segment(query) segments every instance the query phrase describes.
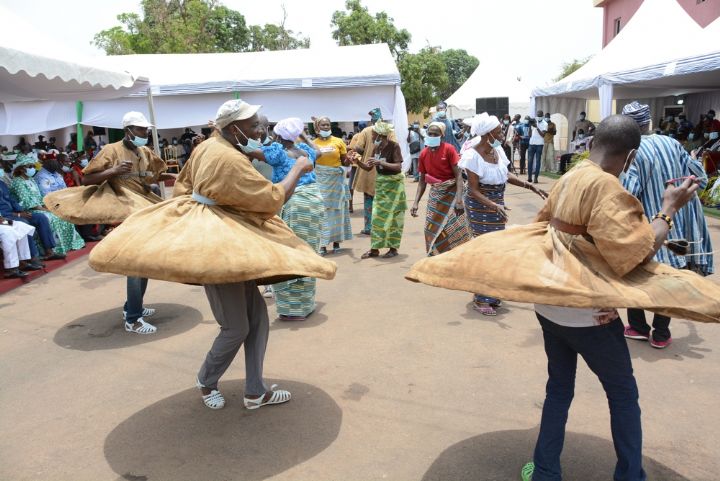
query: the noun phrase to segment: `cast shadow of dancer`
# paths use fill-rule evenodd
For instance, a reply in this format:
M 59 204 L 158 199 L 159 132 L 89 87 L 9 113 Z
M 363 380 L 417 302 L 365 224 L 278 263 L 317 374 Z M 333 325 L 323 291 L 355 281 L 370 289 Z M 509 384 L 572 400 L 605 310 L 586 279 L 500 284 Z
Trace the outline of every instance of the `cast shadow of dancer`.
M 197 389 L 189 389 L 164 399 L 136 413 L 118 425 L 106 438 L 104 449 L 106 459 L 110 466 L 119 476 L 118 480 L 142 480 L 205 481 L 239 479 L 246 481 L 262 480 L 276 475 L 312 458 L 330 446 L 338 436 L 342 420 L 342 411 L 335 401 L 325 392 L 312 385 L 284 380 L 280 381 L 267 379 L 267 385 L 277 383 L 294 394 L 292 400 L 287 404 L 264 407 L 258 410 L 245 410 L 242 401 L 244 382 L 240 380 L 225 381 L 221 386 L 228 402 L 224 409 L 215 411 L 206 408 L 202 403 Z
M 531 460 L 538 431 L 537 429 L 499 431 L 482 434 L 462 441 L 446 449 L 433 463 L 423 477 L 421 481 L 496 481 L 519 480 L 522 467 Z M 614 448 L 611 440 L 579 433 L 567 432 L 562 458 L 563 479 L 589 481 L 606 481 L 612 477 L 616 460 Z M 691 481 L 678 473 L 650 458 L 644 456 L 643 465 L 649 479 L 668 481 Z
M 164 303 L 154 303 L 147 306 L 158 309 L 156 315 L 151 318 L 152 324 L 158 327 L 157 333 L 150 335 L 139 335 L 126 332 L 122 318 L 122 311 L 119 307 L 86 315 L 74 320 L 60 328 L 56 333 L 53 340 L 58 346 L 68 349 L 84 351 L 106 350 L 123 348 L 147 343 L 181 334 L 191 329 L 203 321 L 202 313 L 196 309 L 185 305 Z

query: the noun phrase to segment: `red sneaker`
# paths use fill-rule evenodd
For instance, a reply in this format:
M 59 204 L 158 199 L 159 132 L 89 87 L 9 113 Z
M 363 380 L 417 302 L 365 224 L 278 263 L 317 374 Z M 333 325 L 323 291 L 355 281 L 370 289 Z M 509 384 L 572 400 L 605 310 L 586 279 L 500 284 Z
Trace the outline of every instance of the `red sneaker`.
M 669 346 L 672 342 L 672 338 L 668 338 L 667 340 L 663 341 L 658 341 L 654 339 L 650 339 L 650 343 L 651 347 L 658 349 L 663 349 Z
M 649 334 L 644 334 L 636 330 L 630 326 L 627 326 L 624 331 L 624 337 L 630 339 L 645 341 L 648 341 L 650 337 Z

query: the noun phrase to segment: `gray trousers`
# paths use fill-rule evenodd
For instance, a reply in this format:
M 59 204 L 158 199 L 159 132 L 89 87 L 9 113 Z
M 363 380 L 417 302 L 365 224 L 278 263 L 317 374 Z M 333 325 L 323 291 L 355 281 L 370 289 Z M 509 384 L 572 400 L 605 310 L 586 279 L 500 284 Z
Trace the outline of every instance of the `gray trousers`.
M 253 280 L 239 283 L 211 285 L 204 286 L 213 314 L 220 327 L 220 332 L 216 338 L 198 374 L 198 380 L 204 386 L 211 389 L 217 389 L 217 383 L 228 368 L 243 344 L 245 345 L 245 357 L 246 373 L 245 394 L 260 396 L 268 391 L 262 380 L 263 364 L 269 333 L 269 321 L 266 303 Z

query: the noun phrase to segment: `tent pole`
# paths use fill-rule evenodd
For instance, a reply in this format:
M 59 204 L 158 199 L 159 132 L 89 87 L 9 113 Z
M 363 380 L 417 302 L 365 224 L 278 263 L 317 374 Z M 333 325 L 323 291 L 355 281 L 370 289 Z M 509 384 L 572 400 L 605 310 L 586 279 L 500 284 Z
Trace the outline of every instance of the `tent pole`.
M 80 152 L 84 152 L 84 139 L 82 127 L 83 113 L 83 101 L 76 101 L 76 122 L 77 120 L 76 129 L 76 133 L 77 137 L 76 144 L 76 151 Z
M 150 116 L 150 122 L 155 126 L 152 130 L 153 142 L 154 150 L 157 156 L 161 157 L 158 136 L 158 129 L 156 120 L 153 100 L 151 87 L 148 87 L 147 92 L 148 107 Z
M 238 92 L 233 92 L 234 99 L 240 99 L 240 93 Z

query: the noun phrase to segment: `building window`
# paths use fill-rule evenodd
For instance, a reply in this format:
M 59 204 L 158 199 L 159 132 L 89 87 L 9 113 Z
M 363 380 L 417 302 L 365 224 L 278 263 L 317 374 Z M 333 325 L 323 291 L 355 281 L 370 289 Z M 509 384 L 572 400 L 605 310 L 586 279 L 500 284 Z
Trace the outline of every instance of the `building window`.
M 615 36 L 620 32 L 621 28 L 621 18 L 616 18 L 614 21 L 614 36 Z

